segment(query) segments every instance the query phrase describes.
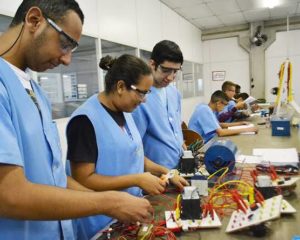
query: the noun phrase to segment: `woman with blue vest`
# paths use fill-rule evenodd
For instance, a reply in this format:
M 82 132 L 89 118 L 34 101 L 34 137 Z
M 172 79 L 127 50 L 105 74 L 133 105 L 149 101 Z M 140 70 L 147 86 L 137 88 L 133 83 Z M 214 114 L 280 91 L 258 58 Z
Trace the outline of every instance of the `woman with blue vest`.
M 150 70 L 146 63 L 137 57 L 125 54 L 115 60 L 109 56 L 102 58 L 99 65 L 102 69 L 107 70 L 105 78 L 105 91 L 93 96 L 74 112 L 67 127 L 68 151 L 67 157 L 71 164 L 72 176 L 83 185 L 96 191 L 111 190 L 122 190 L 136 196 L 142 196 L 142 189 L 151 194 L 159 194 L 164 191 L 166 182 L 159 177 L 163 174 L 166 174 L 168 170 L 163 167 L 152 162 L 148 159 L 145 159 L 141 137 L 133 119 L 131 113 L 137 106 L 145 101 L 146 96 L 149 92 L 153 82 L 153 78 Z M 93 216 L 78 220 L 78 235 L 79 239 L 89 239 L 99 231 L 111 223 L 113 219 L 103 215 Z

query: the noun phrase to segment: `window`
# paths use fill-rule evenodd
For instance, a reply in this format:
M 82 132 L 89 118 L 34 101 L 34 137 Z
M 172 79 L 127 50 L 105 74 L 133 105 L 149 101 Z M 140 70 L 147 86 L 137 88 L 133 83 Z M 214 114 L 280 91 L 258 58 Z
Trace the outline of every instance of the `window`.
M 107 55 L 109 55 L 116 58 L 124 54 L 128 54 L 132 55 L 137 56 L 137 49 L 132 47 L 105 40 L 101 40 L 101 48 L 102 56 L 104 57 Z M 103 79 L 105 79 L 105 76 L 107 71 L 103 70 L 102 69 L 103 75 Z
M 183 98 L 195 97 L 194 96 L 194 86 L 193 67 L 193 63 L 185 60 L 182 66 L 182 90 Z
M 1 34 L 1 33 L 7 30 L 11 21 L 12 21 L 12 17 L 4 16 L 5 15 L 0 15 L 0 36 Z
M 101 47 L 102 55 L 103 57 L 107 55 L 109 55 L 113 57 L 118 57 L 124 54 L 128 54 L 136 56 L 137 55 L 136 48 L 112 42 L 105 40 L 101 40 Z
M 41 73 L 36 73 L 37 79 L 38 82 L 45 92 L 49 99 L 52 105 L 52 114 L 54 119 L 60 118 L 69 117 L 75 109 L 79 107 L 85 100 L 94 94 L 99 92 L 98 75 L 98 63 L 96 55 L 96 39 L 88 36 L 82 36 L 77 50 L 72 55 L 72 60 L 70 66 L 65 66 L 61 65 L 54 69 Z M 32 74 L 34 79 L 34 74 Z
M 144 50 L 140 50 L 140 58 L 142 59 L 147 63 L 148 63 L 151 57 L 151 52 Z
M 189 98 L 197 96 L 203 96 L 204 92 L 203 85 L 204 85 L 203 78 L 203 65 L 201 64 L 188 61 L 184 61 L 183 65 L 182 66 L 182 75 L 181 77 L 177 76 L 176 86 L 182 94 L 183 98 Z
M 195 91 L 195 96 L 204 96 L 204 90 L 203 73 L 203 66 L 202 64 L 194 63 L 194 77 L 195 85 L 194 84 Z

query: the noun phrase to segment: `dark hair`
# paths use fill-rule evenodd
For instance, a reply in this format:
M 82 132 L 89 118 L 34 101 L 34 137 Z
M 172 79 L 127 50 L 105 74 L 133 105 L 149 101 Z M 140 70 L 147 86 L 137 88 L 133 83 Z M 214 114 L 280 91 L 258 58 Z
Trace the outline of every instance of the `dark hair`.
M 229 90 L 229 88 L 233 86 L 234 87 L 236 87 L 236 84 L 230 81 L 225 81 L 222 85 L 222 91 L 224 92 L 228 90 Z
M 23 22 L 28 11 L 31 7 L 36 7 L 40 8 L 43 13 L 54 21 L 61 21 L 68 11 L 72 11 L 76 12 L 81 20 L 82 24 L 84 23 L 84 15 L 78 4 L 75 0 L 23 0 L 16 13 L 9 27 L 13 27 Z
M 223 91 L 219 90 L 215 91 L 211 96 L 211 100 L 209 100 L 213 103 L 215 103 L 219 101 L 226 102 L 230 101 L 229 100 L 227 96 Z
M 182 64 L 183 62 L 183 55 L 178 45 L 174 42 L 167 40 L 163 40 L 156 44 L 153 49 L 151 55 L 151 59 L 155 61 L 156 66 L 157 66 L 165 61 L 168 61 Z
M 104 70 L 107 70 L 107 73 L 105 77 L 105 93 L 109 93 L 115 90 L 116 85 L 119 80 L 124 80 L 127 89 L 131 89 L 131 85 L 136 85 L 139 81 L 141 76 L 146 75 L 151 75 L 151 71 L 148 65 L 142 60 L 132 55 L 125 54 L 117 58 L 113 58 L 108 55 L 100 59 L 99 67 Z
M 238 91 L 236 90 L 240 91 L 241 87 L 240 85 L 236 84 L 235 83 L 236 91 Z
M 242 93 L 240 93 L 236 95 L 236 99 L 243 98 L 241 99 L 246 100 L 249 96 L 249 94 L 244 92 Z

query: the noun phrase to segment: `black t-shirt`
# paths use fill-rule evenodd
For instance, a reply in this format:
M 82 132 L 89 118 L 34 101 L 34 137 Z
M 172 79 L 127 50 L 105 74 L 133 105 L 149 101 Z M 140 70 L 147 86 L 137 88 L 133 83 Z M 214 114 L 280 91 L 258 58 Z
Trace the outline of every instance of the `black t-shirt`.
M 96 163 L 98 156 L 98 150 L 95 132 L 94 128 L 89 118 L 85 115 L 80 115 L 73 118 L 70 122 L 67 129 L 67 140 L 68 144 L 67 159 L 74 162 L 79 162 Z M 105 109 L 120 127 L 124 127 L 126 121 L 123 112 L 115 112 L 111 110 L 102 104 Z

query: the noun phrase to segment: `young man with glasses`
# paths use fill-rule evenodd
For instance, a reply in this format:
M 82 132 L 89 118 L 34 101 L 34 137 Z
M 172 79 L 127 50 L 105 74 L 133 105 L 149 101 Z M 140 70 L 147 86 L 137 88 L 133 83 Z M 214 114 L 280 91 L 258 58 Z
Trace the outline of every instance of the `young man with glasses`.
M 175 87 L 170 85 L 175 79 L 181 68 L 183 61 L 183 55 L 178 45 L 172 41 L 164 40 L 154 46 L 149 63 L 153 75 L 154 81 L 153 85 L 145 103 L 140 105 L 133 113 L 134 119 L 142 138 L 145 154 L 145 156 L 154 162 L 164 167 L 166 172 L 170 169 L 176 168 L 183 153 L 183 144 L 184 146 L 181 124 L 181 96 Z M 172 180 L 173 183 L 182 189 L 187 183 L 184 179 L 176 175 Z
M 70 64 L 72 51 L 76 48 L 81 35 L 84 16 L 76 1 L 72 0 L 24 0 L 19 7 L 8 30 L 0 36 L 0 156 L 0 239 L 75 239 L 70 219 L 98 214 L 105 214 L 128 222 L 145 221 L 151 212 L 151 207 L 148 201 L 133 197 L 128 194 L 114 191 L 98 193 L 92 191 L 82 186 L 74 180 L 66 176 L 63 164 L 56 125 L 52 121 L 50 104 L 38 84 L 31 80 L 25 69 L 41 72 L 61 64 L 66 65 Z M 33 102 L 25 89 L 33 90 L 37 103 Z
M 196 108 L 190 119 L 188 127 L 192 130 L 200 134 L 204 141 L 206 143 L 216 135 L 221 136 L 229 136 L 239 134 L 243 132 L 257 132 L 258 129 L 255 127 L 250 127 L 239 129 L 227 129 L 228 127 L 241 125 L 241 123 L 219 123 L 216 116 L 217 113 L 221 112 L 228 103 L 228 98 L 226 94 L 219 90 L 214 92 L 211 96 L 211 100 L 210 100 L 209 104 L 199 104 Z

